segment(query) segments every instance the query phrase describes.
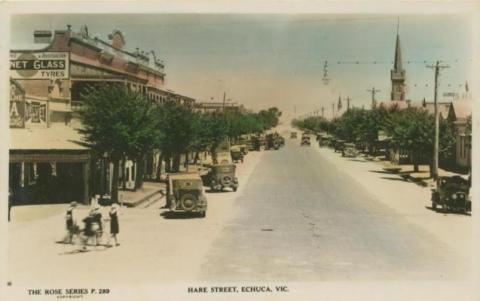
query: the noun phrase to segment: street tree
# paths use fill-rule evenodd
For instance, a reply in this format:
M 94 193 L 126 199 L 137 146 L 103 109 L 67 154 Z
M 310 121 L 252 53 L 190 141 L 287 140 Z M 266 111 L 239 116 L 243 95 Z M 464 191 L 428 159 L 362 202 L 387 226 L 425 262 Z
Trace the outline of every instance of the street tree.
M 92 86 L 87 88 L 85 93 L 82 94 L 83 106 L 80 112 L 83 126 L 79 131 L 84 137 L 84 141 L 79 142 L 91 149 L 96 158 L 101 158 L 105 156 L 113 166 L 111 196 L 114 201 L 118 201 L 118 192 L 119 164 L 120 160 L 125 160 L 128 156 L 137 157 L 145 149 L 153 146 L 153 138 L 159 132 L 150 126 L 152 119 L 151 109 L 147 104 L 146 100 L 141 94 L 131 91 L 121 84 L 109 84 Z

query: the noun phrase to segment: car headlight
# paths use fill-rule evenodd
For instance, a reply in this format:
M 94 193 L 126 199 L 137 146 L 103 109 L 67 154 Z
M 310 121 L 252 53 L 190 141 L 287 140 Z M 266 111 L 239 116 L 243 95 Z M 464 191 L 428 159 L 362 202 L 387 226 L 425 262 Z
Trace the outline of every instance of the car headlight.
M 453 200 L 456 200 L 457 199 L 457 195 L 455 194 L 453 194 L 452 197 Z

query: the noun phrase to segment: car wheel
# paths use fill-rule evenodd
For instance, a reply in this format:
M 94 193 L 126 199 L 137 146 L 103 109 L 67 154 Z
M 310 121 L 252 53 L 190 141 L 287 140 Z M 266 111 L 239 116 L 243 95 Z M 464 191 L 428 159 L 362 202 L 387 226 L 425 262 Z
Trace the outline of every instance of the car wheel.
M 235 186 L 232 188 L 235 193 L 237 191 L 237 187 Z
M 192 194 L 187 193 L 187 194 L 182 195 L 180 199 L 180 203 L 183 209 L 187 211 L 192 211 L 196 206 L 196 197 Z
M 437 211 L 437 204 L 435 200 L 432 200 L 432 206 L 431 206 L 434 211 Z
M 213 193 L 215 190 L 215 188 L 213 184 L 210 185 L 210 189 Z
M 202 211 L 201 213 L 200 211 L 200 217 L 205 218 L 206 216 L 206 211 Z

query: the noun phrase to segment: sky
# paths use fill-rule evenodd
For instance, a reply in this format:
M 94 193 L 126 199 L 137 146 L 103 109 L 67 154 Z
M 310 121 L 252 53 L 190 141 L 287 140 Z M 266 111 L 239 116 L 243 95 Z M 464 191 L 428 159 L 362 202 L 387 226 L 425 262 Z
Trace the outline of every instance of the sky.
M 332 103 L 350 96 L 352 106 L 370 106 L 371 94 L 366 90 L 374 87 L 379 90 L 376 95 L 377 101 L 390 100 L 390 74 L 393 64 L 397 26 L 401 41 L 402 57 L 407 76 L 407 99 L 414 101 L 433 100 L 434 71 L 425 66 L 440 60 L 451 67 L 441 71 L 439 96 L 446 92 L 462 92 L 466 81 L 471 81 L 472 35 L 471 20 L 461 15 L 377 15 L 265 14 L 216 14 L 98 15 L 64 15 L 12 15 L 11 28 L 11 49 L 25 49 L 31 47 L 33 40 L 33 31 L 63 29 L 70 23 L 76 32 L 83 25 L 87 25 L 90 34 L 108 41 L 107 37 L 115 28 L 123 32 L 126 42 L 125 49 L 132 51 L 137 47 L 145 51 L 154 50 L 157 56 L 165 62 L 166 88 L 202 101 L 221 101 L 224 92 L 230 101 L 240 103 L 250 109 L 256 110 L 276 106 L 283 111 L 285 120 L 325 107 L 325 115 L 331 114 Z M 328 64 L 328 86 L 323 83 L 325 60 Z

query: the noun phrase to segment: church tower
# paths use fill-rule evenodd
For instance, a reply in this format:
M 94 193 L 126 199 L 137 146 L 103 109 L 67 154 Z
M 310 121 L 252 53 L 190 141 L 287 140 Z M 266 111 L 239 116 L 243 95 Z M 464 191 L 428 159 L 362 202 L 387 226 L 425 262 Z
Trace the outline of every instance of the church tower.
M 391 72 L 391 101 L 405 101 L 405 80 L 406 78 L 405 71 L 402 66 L 401 50 L 400 43 L 400 38 L 398 32 L 398 27 L 397 29 L 396 46 L 395 51 L 394 66 Z

